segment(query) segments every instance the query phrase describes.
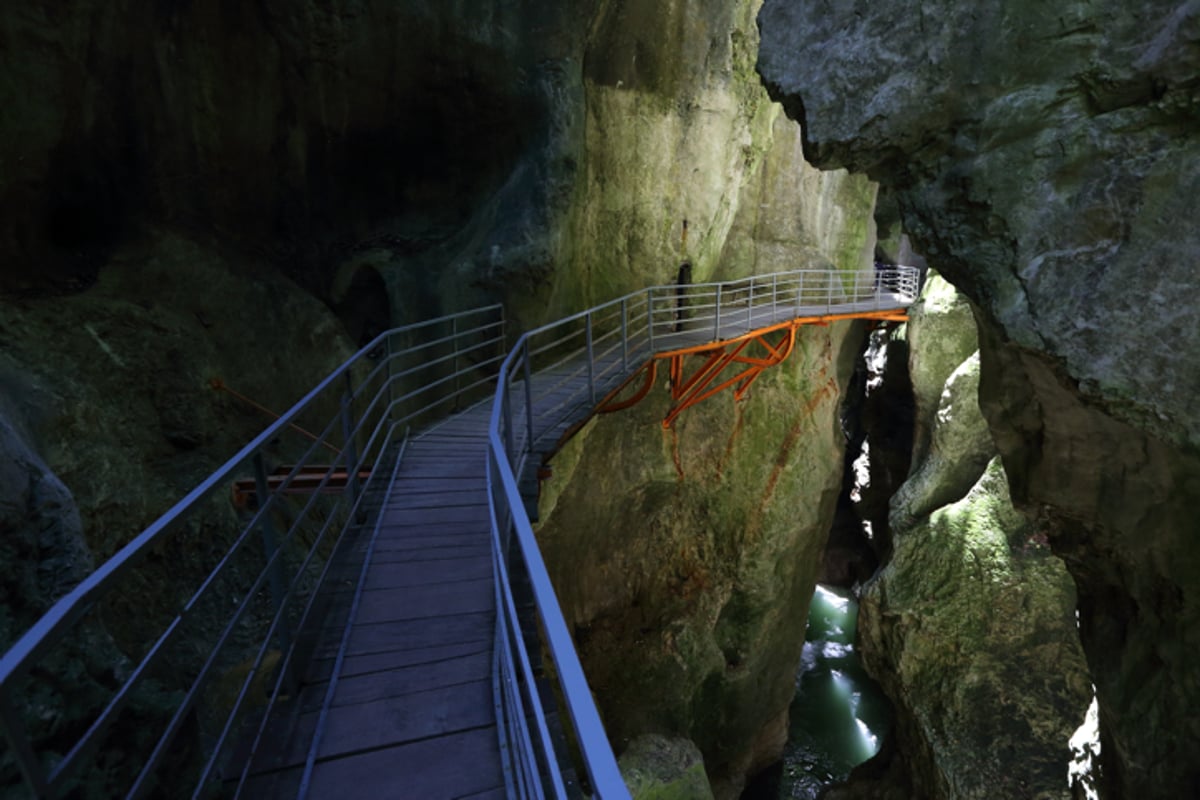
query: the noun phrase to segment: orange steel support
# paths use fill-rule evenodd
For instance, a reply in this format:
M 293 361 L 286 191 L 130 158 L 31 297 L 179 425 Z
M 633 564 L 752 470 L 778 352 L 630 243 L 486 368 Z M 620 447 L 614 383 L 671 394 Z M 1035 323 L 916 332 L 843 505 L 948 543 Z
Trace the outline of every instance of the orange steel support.
M 603 400 L 597 408 L 598 414 L 629 408 L 646 396 L 652 387 L 656 376 L 655 364 L 660 360 L 668 361 L 671 396 L 675 403 L 662 422 L 663 428 L 670 428 L 683 411 L 734 385 L 735 400 L 741 400 L 763 371 L 784 361 L 794 349 L 798 329 L 804 325 L 827 325 L 832 322 L 850 319 L 873 320 L 882 323 L 906 322 L 908 318 L 904 311 L 888 310 L 797 318 L 753 331 L 738 337 L 655 354 L 649 362 Z M 635 395 L 623 401 L 615 400 L 644 369 L 646 374 L 644 384 Z M 704 355 L 704 361 L 692 375 L 686 377 L 684 359 L 693 355 Z M 730 378 L 716 382 L 729 366 L 737 364 L 744 368 Z M 762 357 L 746 355 L 747 348 L 756 343 L 766 352 Z M 779 338 L 773 342 L 768 336 L 780 332 Z
M 751 385 L 765 369 L 781 363 L 793 351 L 797 326 L 784 328 L 778 342 L 773 344 L 767 337 L 768 331 L 755 332 L 727 351 L 725 344 L 715 343 L 712 351 L 701 367 L 689 378 L 683 379 L 685 353 L 676 353 L 665 356 L 671 360 L 672 396 L 676 402 L 662 422 L 663 428 L 670 428 L 683 411 L 736 384 L 734 398 L 740 400 Z M 751 343 L 758 343 L 767 351 L 767 355 L 760 359 L 743 354 Z M 746 365 L 741 371 L 713 386 L 714 381 L 732 364 Z
M 596 408 L 595 412 L 600 414 L 618 411 L 631 407 L 642 400 L 649 392 L 653 386 L 657 373 L 657 359 L 651 359 L 634 373 L 624 382 L 605 397 Z M 631 384 L 638 374 L 645 371 L 644 384 L 632 397 L 622 401 L 616 401 L 617 397 Z

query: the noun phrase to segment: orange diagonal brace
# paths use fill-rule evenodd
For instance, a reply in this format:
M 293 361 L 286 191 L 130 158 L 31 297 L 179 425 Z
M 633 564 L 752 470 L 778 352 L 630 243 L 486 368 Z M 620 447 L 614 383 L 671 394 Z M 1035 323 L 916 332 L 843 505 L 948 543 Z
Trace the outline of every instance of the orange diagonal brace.
M 794 347 L 797 330 L 796 326 L 787 330 L 778 347 L 772 347 L 765 337 L 761 340 L 763 344 L 771 348 L 775 362 L 766 366 L 774 366 L 781 363 L 788 358 Z M 756 370 L 742 381 L 734 391 L 735 400 L 741 400 L 750 387 L 763 371 L 765 367 Z
M 670 390 L 674 405 L 661 424 L 668 429 L 683 411 L 734 385 L 734 400 L 741 400 L 764 370 L 779 364 L 788 358 L 795 348 L 798 328 L 805 325 L 825 326 L 833 322 L 853 319 L 872 320 L 880 324 L 907 322 L 907 315 L 903 310 L 889 309 L 800 317 L 771 324 L 726 340 L 712 341 L 655 354 L 601 401 L 594 413 L 609 413 L 631 407 L 648 395 L 656 379 L 657 361 L 663 360 L 668 362 Z M 686 375 L 684 358 L 692 355 L 703 356 L 704 361 L 690 377 Z M 643 386 L 625 400 L 618 399 L 644 370 Z M 744 367 L 730 378 L 717 382 L 722 373 L 734 363 Z M 752 355 L 745 351 L 754 341 L 761 345 L 766 354 Z M 560 445 L 582 426 L 582 421 L 570 428 L 560 440 Z M 777 332 L 781 334 L 777 342 L 771 342 L 768 336 Z
M 735 349 L 717 359 L 710 357 L 700 371 L 685 383 L 684 390 L 675 398 L 677 402 L 664 419 L 662 425 L 668 429 L 683 411 L 735 384 L 739 384 L 734 396 L 739 399 L 763 370 L 781 363 L 790 353 L 794 346 L 796 326 L 783 327 L 783 336 L 777 345 L 771 343 L 766 337 L 768 331 L 761 331 L 740 341 Z M 710 388 L 711 383 L 732 363 L 747 364 L 746 369 Z M 765 358 L 755 358 L 742 355 L 742 351 L 752 342 L 757 342 L 769 352 Z M 683 358 L 677 355 L 671 358 Z
M 631 374 L 629 378 L 605 397 L 596 408 L 596 413 L 609 413 L 626 409 L 640 402 L 649 392 L 653 386 L 657 372 L 657 359 L 650 359 L 643 367 Z M 632 396 L 622 401 L 615 400 L 633 381 L 641 371 L 645 372 L 644 382 L 641 388 Z
M 678 400 L 690 391 L 696 384 L 705 380 L 705 376 L 711 372 L 715 374 L 720 372 L 731 357 L 744 348 L 746 343 L 742 343 L 733 354 L 726 355 L 724 347 L 713 350 L 702 367 L 689 379 L 683 380 L 683 355 L 672 357 L 672 379 L 671 391 L 673 399 Z

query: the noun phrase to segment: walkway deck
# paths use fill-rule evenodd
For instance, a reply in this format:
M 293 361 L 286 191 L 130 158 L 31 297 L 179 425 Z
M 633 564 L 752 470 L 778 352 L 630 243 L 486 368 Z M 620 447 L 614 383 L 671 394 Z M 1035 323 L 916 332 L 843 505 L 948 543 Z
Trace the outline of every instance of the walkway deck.
M 500 798 L 506 795 L 495 720 L 492 668 L 495 610 L 491 540 L 486 493 L 484 450 L 490 404 L 481 404 L 410 440 L 371 535 L 348 559 L 337 579 L 354 595 L 365 548 L 366 566 L 357 605 L 330 620 L 301 687 L 298 719 L 294 703 L 274 730 L 289 729 L 270 746 L 261 746 L 243 797 L 300 797 L 306 759 L 312 751 L 314 762 L 306 794 L 312 798 L 382 797 L 395 798 Z M 315 736 L 323 709 L 325 716 L 319 736 Z M 330 677 L 338 676 L 331 693 Z
M 628 795 L 538 546 L 526 507 L 543 459 L 615 389 L 651 359 L 668 357 L 676 413 L 733 384 L 744 389 L 757 373 L 787 356 L 791 343 L 766 331 L 848 317 L 895 318 L 918 294 L 918 269 L 882 266 L 873 271 L 799 270 L 718 283 L 649 287 L 505 341 L 502 307 L 484 306 L 394 328 L 368 343 L 46 611 L 0 658 L 0 732 L 28 794 L 41 798 L 69 797 L 88 781 L 114 797 L 174 796 L 455 798 L 517 796 L 579 797 L 582 783 L 600 798 L 627 800 Z M 110 612 L 164 576 L 163 554 L 187 551 L 172 591 L 135 616 L 138 641 L 121 643 L 131 664 L 115 682 L 95 681 L 83 695 L 45 679 L 65 663 L 86 663 Z M 487 399 L 404 438 L 403 431 L 486 395 Z M 711 348 L 700 369 L 687 378 L 683 351 Z M 226 508 L 233 488 L 236 523 L 211 511 Z M 734 377 L 708 383 L 726 365 Z
M 499 748 L 493 680 L 495 593 L 485 471 L 490 401 L 446 419 L 410 440 L 374 524 L 336 575 L 347 595 L 325 627 L 300 689 L 298 702 L 281 703 L 268 730 L 272 740 L 261 744 L 241 796 L 259 798 L 499 798 L 508 796 Z M 591 391 L 585 357 L 536 373 L 533 418 L 548 423 L 535 432 L 532 453 L 550 454 L 563 435 L 591 413 L 597 401 L 655 354 L 730 339 L 802 317 L 829 315 L 827 306 L 806 308 L 731 308 L 722 324 L 683 322 L 684 330 L 663 332 L 627 352 L 612 352 L 595 358 L 591 371 L 604 376 Z M 838 316 L 880 311 L 879 301 L 839 306 Z M 527 419 L 522 382 L 513 391 L 514 419 Z M 525 472 L 535 471 L 541 459 L 528 460 Z M 304 788 L 306 759 L 313 763 Z

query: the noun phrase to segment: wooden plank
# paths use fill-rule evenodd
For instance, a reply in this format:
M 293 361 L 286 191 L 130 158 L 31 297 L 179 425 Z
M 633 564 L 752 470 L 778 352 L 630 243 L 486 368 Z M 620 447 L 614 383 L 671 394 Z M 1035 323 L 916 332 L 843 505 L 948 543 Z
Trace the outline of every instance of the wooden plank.
M 346 656 L 343 660 L 342 678 L 359 675 L 378 673 L 411 666 L 432 664 L 449 658 L 463 657 L 479 654 L 486 654 L 491 657 L 493 642 L 491 638 L 480 640 L 449 644 L 433 647 L 366 653 L 360 655 Z M 323 683 L 329 679 L 335 660 L 330 656 L 313 661 L 303 677 L 306 684 Z
M 425 800 L 431 798 L 491 797 L 505 789 L 495 727 L 482 727 L 376 751 L 355 754 L 319 762 L 311 778 L 309 796 L 313 800 L 345 800 L 349 797 Z M 302 770 L 296 769 L 256 777 L 243 795 L 247 797 L 295 797 Z
M 377 563 L 420 562 L 439 560 L 450 558 L 468 558 L 488 556 L 492 553 L 492 548 L 489 540 L 470 545 L 459 544 L 434 547 L 430 546 L 412 549 L 398 549 L 382 551 L 377 551 L 373 560 Z
M 373 561 L 364 584 L 366 590 L 393 587 L 418 586 L 432 583 L 489 577 L 493 570 L 493 560 L 490 554 L 477 554 L 464 557 L 438 558 L 425 559 L 420 561 L 406 560 Z M 339 593 L 353 590 L 361 573 L 361 565 L 351 564 L 330 573 L 330 592 Z
M 492 663 L 491 651 L 481 651 L 384 671 L 366 672 L 351 676 L 342 675 L 335 690 L 332 707 L 370 703 L 486 679 L 490 680 Z M 327 682 L 319 682 L 306 687 L 302 701 L 304 712 L 319 710 L 327 688 Z
M 507 795 L 505 787 L 496 787 L 485 791 L 461 796 L 455 800 L 507 800 Z
M 381 532 L 376 542 L 376 550 L 384 550 L 388 551 L 455 548 L 462 547 L 475 547 L 487 544 L 491 539 L 489 526 L 479 525 L 467 532 L 451 533 L 442 533 L 436 528 L 422 528 L 418 527 L 391 529 Z M 442 558 L 454 557 L 454 554 L 442 554 Z
M 463 491 L 446 491 L 404 495 L 400 494 L 392 496 L 385 507 L 386 512 L 435 508 L 487 508 L 487 494 L 481 487 Z
M 492 579 L 488 579 L 457 582 L 453 584 L 378 590 L 364 593 L 361 598 L 357 618 L 357 624 L 368 624 L 406 620 L 426 619 L 431 626 L 438 626 L 442 617 L 492 611 L 494 607 L 494 589 Z
M 430 690 L 419 694 L 388 698 L 371 703 L 341 706 L 329 709 L 317 754 L 318 758 L 323 760 L 473 729 L 494 727 L 491 678 L 484 680 Z M 256 765 L 257 770 L 287 768 L 303 764 L 318 722 L 318 712 L 303 713 L 281 749 Z M 398 763 L 390 771 L 399 769 Z
M 457 644 L 490 642 L 496 631 L 496 616 L 492 612 L 443 616 L 435 627 L 426 620 L 397 620 L 380 624 L 363 624 L 355 625 L 346 648 L 347 657 L 377 654 L 381 652 L 398 652 L 422 650 Z M 337 642 L 316 651 L 313 657 L 328 658 L 337 655 Z
M 458 535 L 490 531 L 490 524 L 486 520 L 474 519 L 457 521 L 429 523 L 417 520 L 412 522 L 396 521 L 380 528 L 380 536 L 387 538 L 415 532 L 418 535 Z
M 400 589 L 421 587 L 433 585 L 450 585 L 463 582 L 483 580 L 493 581 L 493 559 L 489 554 L 465 559 L 442 560 L 432 559 L 419 561 L 393 562 L 382 564 L 369 575 L 364 587 L 364 591 L 382 591 L 386 589 Z
M 388 508 L 383 515 L 382 527 L 389 527 L 397 525 L 436 524 L 454 522 L 479 521 L 488 526 L 488 512 L 486 503 L 474 506 L 457 507 L 446 509 L 423 509 L 411 511 L 401 509 L 395 510 Z
M 471 462 L 478 469 L 470 470 L 465 464 L 447 463 L 442 465 L 444 469 L 424 468 L 420 470 L 401 470 L 389 496 L 397 494 L 409 494 L 441 489 L 462 490 L 475 486 L 482 487 L 486 485 L 486 463 L 482 452 L 476 461 Z

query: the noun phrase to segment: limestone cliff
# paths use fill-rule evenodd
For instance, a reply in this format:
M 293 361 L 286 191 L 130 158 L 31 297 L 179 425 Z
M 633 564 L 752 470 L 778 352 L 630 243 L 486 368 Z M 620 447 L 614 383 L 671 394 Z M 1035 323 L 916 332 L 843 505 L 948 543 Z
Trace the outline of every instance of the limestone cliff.
M 777 759 L 782 749 L 804 633 L 803 625 L 840 484 L 843 440 L 838 420 L 839 395 L 848 380 L 857 346 L 847 341 L 850 325 L 842 322 L 829 329 L 805 329 L 790 360 L 757 381 L 751 397 L 738 405 L 725 393 L 687 411 L 669 432 L 659 426 L 670 396 L 662 385 L 634 409 L 594 420 L 555 459 L 539 539 L 607 726 L 618 750 L 643 732 L 686 737 L 698 744 L 718 797 L 736 796 L 742 778 Z
M 0 104 L 9 122 L 0 133 L 0 392 L 35 450 L 77 501 L 83 536 L 97 559 L 109 555 L 265 422 L 207 386 L 213 375 L 278 410 L 380 328 L 487 301 L 503 301 L 512 331 L 649 284 L 674 281 L 685 259 L 699 282 L 811 265 L 859 269 L 870 262 L 874 185 L 864 178 L 806 168 L 799 133 L 769 101 L 754 70 L 758 0 L 551 0 L 322 3 L 286 0 L 241 4 L 51 2 L 42 0 L 0 10 Z M 658 432 L 659 407 L 596 425 L 577 473 L 582 479 L 606 451 L 589 443 L 632 437 L 648 450 L 629 449 L 628 483 L 611 485 L 605 513 L 657 520 L 661 535 L 611 542 L 605 530 L 578 528 L 570 544 L 547 544 L 569 567 L 573 552 L 602 547 L 601 571 L 563 588 L 608 715 L 621 738 L 659 729 L 695 736 L 714 774 L 730 777 L 726 791 L 777 751 L 811 585 L 841 458 L 835 407 L 856 333 L 845 325 L 805 334 L 792 365 L 756 385 L 753 399 L 737 410 L 721 397 L 680 425 L 678 450 Z M 653 669 L 625 687 L 629 640 L 655 641 Z M 219 527 L 227 508 L 205 520 Z
M 1041 522 L 1028 520 L 1012 507 L 1005 477 L 978 402 L 980 364 L 975 327 L 965 300 L 934 275 L 927 283 L 924 298 L 910 311 L 909 338 L 918 427 L 911 474 L 891 499 L 890 529 L 895 547 L 886 565 L 864 588 L 859 615 L 859 649 L 865 664 L 896 704 L 893 746 L 872 765 L 856 771 L 849 786 L 832 791 L 833 797 L 1022 798 L 1067 798 L 1068 737 L 1083 720 L 1091 690 L 1076 629 L 1074 588 L 1062 562 L 1048 550 Z
M 803 328 L 790 360 L 761 377 L 743 404 L 723 393 L 687 411 L 671 432 L 659 427 L 670 396 L 661 384 L 638 407 L 593 421 L 552 460 L 553 476 L 542 488 L 540 541 L 607 725 L 619 752 L 643 733 L 689 738 L 698 746 L 718 797 L 736 797 L 745 776 L 779 758 L 804 634 L 804 623 L 839 488 L 844 444 L 838 402 L 850 376 L 863 331 L 844 322 L 830 328 Z M 816 172 L 803 162 L 795 129 L 779 124 L 761 141 L 761 167 L 740 188 L 736 212 L 713 268 L 723 278 L 804 264 L 834 265 L 853 270 L 869 259 L 873 243 L 870 222 L 875 187 L 858 177 Z
M 804 126 L 807 153 L 818 165 L 862 170 L 886 186 L 899 204 L 906 229 L 935 267 L 976 303 L 981 335 L 980 403 L 1000 452 L 1015 504 L 1035 515 L 1077 584 L 1082 639 L 1098 694 L 1105 790 L 1111 796 L 1190 796 L 1200 790 L 1200 724 L 1188 710 L 1200 706 L 1200 668 L 1191 655 L 1200 649 L 1200 550 L 1195 541 L 1194 507 L 1200 498 L 1200 320 L 1195 302 L 1200 231 L 1191 221 L 1200 172 L 1200 4 L 1162 0 L 1134 7 L 1114 1 L 1050 6 L 1009 1 L 984 8 L 946 2 L 808 4 L 792 0 L 767 0 L 759 19 L 763 35 L 759 66 L 774 94 Z

